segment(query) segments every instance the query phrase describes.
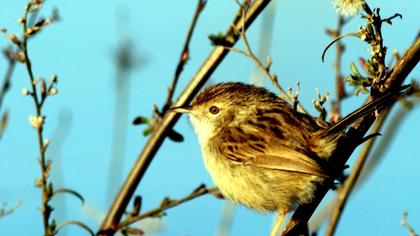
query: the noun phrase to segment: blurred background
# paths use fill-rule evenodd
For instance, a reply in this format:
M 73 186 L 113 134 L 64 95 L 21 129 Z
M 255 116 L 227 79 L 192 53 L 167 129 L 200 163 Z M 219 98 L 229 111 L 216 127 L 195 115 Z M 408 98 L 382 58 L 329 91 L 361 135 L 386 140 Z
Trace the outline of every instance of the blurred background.
M 29 42 L 29 50 L 35 75 L 49 79 L 54 74 L 58 75 L 58 94 L 48 99 L 44 109 L 46 119 L 44 135 L 52 141 L 46 156 L 53 161 L 52 180 L 56 187 L 71 188 L 82 194 L 86 201 L 83 207 L 75 197 L 62 195 L 54 200 L 53 218 L 59 220 L 81 220 L 96 230 L 147 138 L 141 134 L 145 127 L 131 125 L 133 118 L 139 115 L 151 117 L 153 104 L 163 105 L 196 5 L 197 1 L 152 1 L 106 0 L 102 1 L 47 1 L 39 16 L 49 17 L 54 8 L 58 9 L 61 20 L 44 30 Z M 336 27 L 337 15 L 330 0 L 318 1 L 279 1 L 274 2 L 253 24 L 247 34 L 251 46 L 256 50 L 262 37 L 273 60 L 272 72 L 278 75 L 280 83 L 284 88 L 294 87 L 296 81 L 300 81 L 300 101 L 312 114 L 317 115 L 311 103 L 316 97 L 316 87 L 322 92 L 335 93 L 334 48 L 327 52 L 325 64 L 321 62 L 322 51 L 331 40 L 324 29 Z M 408 222 L 420 232 L 420 173 L 417 168 L 420 162 L 420 126 L 417 121 L 420 116 L 420 109 L 416 106 L 402 117 L 390 144 L 376 149 L 386 149 L 382 160 L 367 180 L 349 200 L 337 231 L 337 235 L 409 235 L 400 223 L 404 209 L 409 212 Z M 28 117 L 35 114 L 33 102 L 29 97 L 22 95 L 21 90 L 30 86 L 26 71 L 21 63 L 14 70 L 10 89 L 3 102 L 2 112 L 9 111 L 9 123 L 0 141 L 0 204 L 7 203 L 7 208 L 13 208 L 16 202 L 22 202 L 13 213 L 0 219 L 1 235 L 42 235 L 41 211 L 41 191 L 34 187 L 34 180 L 40 176 L 37 155 L 36 131 L 29 124 Z M 200 184 L 213 185 L 201 159 L 200 147 L 186 117 L 182 117 L 175 128 L 184 136 L 184 142 L 178 144 L 166 139 L 135 193 L 143 197 L 143 211 L 159 206 L 163 197 L 179 198 L 187 195 Z M 224 201 L 208 195 L 189 202 L 168 211 L 166 216 L 142 222 L 140 226 L 147 234 L 170 235 L 218 235 L 223 208 L 229 209 L 234 219 L 228 232 L 232 235 L 268 235 L 275 215 L 258 213 L 241 206 L 226 207 Z M 198 22 L 190 47 L 191 59 L 186 66 L 174 95 L 178 95 L 212 49 L 208 35 L 226 31 L 238 8 L 234 0 L 210 0 L 207 4 Z M 371 7 L 380 7 L 382 17 L 388 17 L 400 12 L 404 19 L 395 19 L 392 26 L 383 25 L 384 41 L 390 52 L 396 50 L 402 54 L 411 44 L 419 31 L 419 14 L 420 2 L 416 0 L 394 1 L 367 1 Z M 252 60 L 236 53 L 230 53 L 213 75 L 210 83 L 229 81 L 249 82 L 255 68 Z M 0 28 L 7 28 L 10 33 L 22 34 L 18 22 L 27 0 L 2 0 L 0 4 Z M 346 50 L 343 59 L 343 73 L 348 75 L 350 62 L 357 62 L 359 56 L 369 57 L 368 45 L 354 38 L 345 38 Z M 365 94 L 343 100 L 343 114 L 350 112 L 363 103 Z M 343 33 L 356 31 L 364 22 L 357 15 L 343 29 Z M 71 225 L 58 235 L 85 235 L 83 231 Z M 118 59 L 122 52 L 128 59 L 127 70 L 117 69 Z M 0 79 L 8 68 L 6 59 L 0 57 Z M 268 17 L 273 22 L 272 34 L 265 35 L 271 24 L 260 20 Z M 420 70 L 418 65 L 407 80 L 418 78 Z M 6 48 L 10 42 L 4 37 L 0 41 L 0 48 Z M 274 91 L 273 86 L 264 77 L 264 85 Z M 356 152 L 348 164 L 353 163 Z

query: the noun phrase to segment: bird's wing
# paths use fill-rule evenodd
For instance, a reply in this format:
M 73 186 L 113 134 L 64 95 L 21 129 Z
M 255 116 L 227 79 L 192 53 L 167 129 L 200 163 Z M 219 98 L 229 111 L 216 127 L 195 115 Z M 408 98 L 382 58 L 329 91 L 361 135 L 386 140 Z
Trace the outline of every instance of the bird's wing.
M 219 138 L 215 143 L 219 152 L 224 156 L 236 164 L 251 165 L 274 170 L 298 172 L 308 174 L 325 177 L 328 176 L 327 174 L 315 160 L 300 152 L 286 146 L 272 137 L 263 137 L 264 135 L 256 137 L 254 134 L 245 134 L 242 129 L 232 128 L 227 128 L 218 135 L 220 137 L 230 137 L 229 139 L 223 138 Z

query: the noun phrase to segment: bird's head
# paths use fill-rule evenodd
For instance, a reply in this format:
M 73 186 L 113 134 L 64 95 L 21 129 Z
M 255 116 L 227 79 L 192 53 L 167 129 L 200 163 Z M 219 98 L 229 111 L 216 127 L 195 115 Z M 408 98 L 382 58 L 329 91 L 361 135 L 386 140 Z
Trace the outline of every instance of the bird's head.
M 222 83 L 206 88 L 195 97 L 191 105 L 172 108 L 171 111 L 181 113 L 185 113 L 189 115 L 192 124 L 199 138 L 201 144 L 205 144 L 209 139 L 213 137 L 224 127 L 239 125 L 254 115 L 256 110 L 261 105 L 278 99 L 275 95 L 263 88 L 236 82 L 237 83 Z

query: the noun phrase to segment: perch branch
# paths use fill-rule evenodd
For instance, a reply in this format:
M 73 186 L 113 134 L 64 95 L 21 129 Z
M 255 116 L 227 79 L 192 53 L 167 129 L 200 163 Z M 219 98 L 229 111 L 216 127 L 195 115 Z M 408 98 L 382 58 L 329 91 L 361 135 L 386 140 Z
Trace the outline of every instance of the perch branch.
M 367 159 L 372 151 L 373 145 L 377 139 L 371 138 L 364 144 L 363 148 L 360 153 L 356 163 L 354 166 L 352 171 L 344 183 L 344 185 L 338 190 L 337 195 L 337 201 L 335 205 L 331 216 L 329 225 L 328 226 L 325 235 L 330 236 L 334 235 L 337 226 L 343 212 L 348 199 L 363 169 Z M 374 126 L 371 133 L 374 134 L 379 132 L 383 125 L 390 110 L 390 106 L 381 113 Z
M 343 166 L 357 146 L 351 143 L 358 143 L 356 141 L 361 139 L 373 123 L 372 117 L 361 118 L 361 120 L 358 126 L 347 131 L 348 139 L 340 141 L 335 152 L 331 158 L 337 160 L 337 166 Z M 385 83 L 389 83 L 388 88 L 385 92 L 392 89 L 393 87 L 401 84 L 418 63 L 420 59 L 420 39 L 417 39 L 415 43 L 410 47 L 400 61 L 394 68 L 393 71 Z M 315 200 L 309 204 L 299 206 L 288 223 L 284 232 L 283 235 L 294 235 L 301 231 L 305 226 L 307 222 L 329 189 L 324 186 L 320 186 L 315 193 Z M 368 100 L 372 99 L 371 96 Z M 392 82 L 388 82 L 389 79 Z

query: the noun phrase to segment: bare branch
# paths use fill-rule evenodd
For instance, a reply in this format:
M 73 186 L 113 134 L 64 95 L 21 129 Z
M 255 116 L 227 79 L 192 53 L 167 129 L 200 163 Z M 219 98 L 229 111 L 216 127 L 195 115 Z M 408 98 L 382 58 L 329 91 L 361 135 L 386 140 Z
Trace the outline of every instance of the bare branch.
M 48 179 L 50 167 L 50 163 L 47 160 L 45 155 L 47 146 L 44 142 L 43 132 L 44 118 L 42 112 L 42 104 L 46 97 L 43 96 L 39 97 L 39 93 L 44 93 L 40 90 L 39 92 L 36 86 L 39 81 L 36 80 L 33 73 L 31 61 L 29 57 L 28 41 L 29 37 L 33 34 L 33 30 L 29 27 L 27 18 L 33 6 L 31 0 L 27 5 L 25 9 L 24 13 L 22 17 L 22 24 L 23 28 L 21 49 L 24 54 L 24 61 L 29 78 L 31 87 L 31 95 L 33 99 L 35 107 L 36 113 L 36 118 L 39 122 L 39 125 L 32 123 L 37 132 L 37 136 L 39 152 L 39 164 L 41 168 L 41 178 L 36 181 L 36 185 L 40 187 L 42 191 L 42 205 L 41 209 L 45 234 L 46 235 L 51 235 L 51 231 L 54 231 L 54 229 L 51 230 L 50 220 L 50 216 L 53 208 L 49 204 L 51 197 L 52 186 Z
M 419 236 L 412 227 L 408 224 L 407 219 L 408 214 L 405 210 L 403 213 L 403 219 L 401 221 L 401 225 L 402 225 L 407 229 L 409 236 Z
M 195 27 L 199 17 L 207 2 L 206 0 L 199 0 L 197 4 L 195 12 L 189 29 L 187 35 L 186 39 L 184 43 L 183 49 L 180 56 L 171 85 L 168 89 L 168 93 L 167 97 L 166 102 L 162 110 L 165 112 L 172 106 L 174 92 L 181 73 L 182 73 L 184 67 L 190 57 L 189 46 Z
M 327 226 L 326 235 L 330 236 L 334 235 L 337 226 L 341 216 L 344 210 L 345 205 L 363 169 L 363 168 L 375 142 L 375 138 L 372 138 L 367 141 L 363 147 L 355 165 L 352 171 L 344 183 L 340 188 L 337 193 L 337 201 L 333 210 L 328 227 Z M 375 134 L 379 133 L 389 113 L 390 109 L 389 107 L 384 110 L 376 121 L 371 133 Z
M 387 88 L 391 88 L 397 85 L 402 83 L 403 81 L 414 68 L 418 63 L 420 59 L 420 37 L 417 37 L 416 40 L 412 46 L 407 50 L 405 54 L 395 67 L 391 75 L 387 81 L 386 80 L 385 87 Z
M 268 65 L 264 65 L 258 58 L 253 51 L 249 43 L 244 29 L 239 27 L 238 32 L 240 36 L 243 41 L 246 48 L 246 51 L 245 51 L 238 49 L 234 49 L 234 51 L 238 52 L 250 58 L 261 70 L 272 83 L 275 87 L 280 93 L 283 98 L 287 99 L 293 104 L 302 112 L 306 114 L 307 114 L 307 111 L 300 104 L 296 99 L 296 98 L 292 96 L 284 90 L 278 82 L 278 77 L 270 72 L 271 62 L 272 64 L 271 60 L 269 60 Z M 243 12 L 243 20 L 245 21 L 248 6 L 245 6 L 237 1 L 237 2 L 240 6 L 240 10 L 241 8 Z M 244 23 L 243 26 L 245 25 Z
M 121 222 L 118 227 L 118 230 L 121 230 L 130 225 L 146 218 L 159 216 L 160 215 L 166 210 L 180 205 L 184 203 L 192 200 L 204 195 L 209 194 L 213 194 L 218 192 L 218 189 L 214 187 L 215 188 L 206 188 L 205 185 L 200 185 L 198 188 L 188 195 L 182 198 L 176 200 L 176 199 L 169 200 L 168 198 L 165 198 L 162 202 L 160 206 L 156 208 L 143 213 L 136 216 L 130 217 L 127 219 Z
M 1 207 L 0 208 L 0 218 L 11 214 L 23 203 L 21 201 L 17 201 L 14 207 L 7 209 L 7 203 L 3 203 Z
M 334 65 L 335 75 L 335 99 L 332 104 L 332 109 L 329 120 L 332 123 L 336 122 L 341 116 L 341 103 L 344 98 L 348 95 L 346 93 L 344 79 L 342 73 L 342 59 L 345 49 L 344 45 L 340 40 L 336 44 L 336 52 Z M 342 32 L 344 26 L 347 22 L 344 17 L 340 15 L 338 18 L 336 28 L 335 30 L 327 30 L 327 34 L 335 38 L 341 36 Z

